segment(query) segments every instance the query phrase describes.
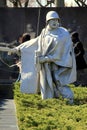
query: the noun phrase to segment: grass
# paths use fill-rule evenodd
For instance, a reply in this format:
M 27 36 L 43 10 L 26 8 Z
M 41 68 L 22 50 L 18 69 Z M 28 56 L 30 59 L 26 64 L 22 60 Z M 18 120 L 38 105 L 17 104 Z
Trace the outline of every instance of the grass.
M 71 105 L 67 104 L 67 100 L 65 99 L 64 101 L 62 98 L 58 99 L 49 99 L 43 100 L 41 99 L 41 95 L 33 94 L 24 94 L 20 92 L 20 84 L 18 83 L 17 82 L 14 86 L 14 97 L 16 105 L 17 113 L 18 120 L 19 130 L 86 130 L 87 128 L 87 88 L 79 86 L 80 87 L 75 87 L 72 85 L 70 86 L 74 93 L 74 105 Z

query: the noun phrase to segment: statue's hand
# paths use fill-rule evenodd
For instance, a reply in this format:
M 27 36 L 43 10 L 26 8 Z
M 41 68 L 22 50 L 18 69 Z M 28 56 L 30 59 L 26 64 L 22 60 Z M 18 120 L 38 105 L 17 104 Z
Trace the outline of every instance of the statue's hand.
M 50 62 L 50 61 L 49 57 L 45 56 L 44 58 L 44 56 L 40 56 L 39 59 L 39 63 L 41 63 Z
M 17 49 L 15 48 L 10 48 L 9 53 L 10 54 L 12 54 L 17 53 Z

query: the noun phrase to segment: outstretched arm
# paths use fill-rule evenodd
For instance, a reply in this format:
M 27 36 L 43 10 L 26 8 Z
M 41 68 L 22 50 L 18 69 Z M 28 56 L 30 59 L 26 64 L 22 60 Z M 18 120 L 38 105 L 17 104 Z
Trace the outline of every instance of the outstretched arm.
M 15 48 L 4 47 L 0 47 L 0 51 L 4 52 L 15 53 L 17 52 L 17 49 Z
M 31 46 L 35 43 L 38 42 L 38 37 L 35 38 L 30 40 L 26 42 L 25 42 L 18 46 L 13 48 L 5 47 L 0 47 L 0 51 L 5 52 L 12 53 L 16 53 L 20 51 L 21 49 L 25 48 L 25 49 Z
M 10 48 L 6 47 L 0 47 L 0 51 L 5 52 L 9 52 L 10 50 Z

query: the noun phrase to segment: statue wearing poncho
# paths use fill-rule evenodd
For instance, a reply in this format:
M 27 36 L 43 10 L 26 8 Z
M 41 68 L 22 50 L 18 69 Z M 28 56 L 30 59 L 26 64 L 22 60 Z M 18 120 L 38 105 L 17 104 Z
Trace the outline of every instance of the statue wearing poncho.
M 40 69 L 39 74 L 40 72 L 40 77 L 41 89 L 42 97 L 43 99 L 55 97 L 54 92 L 55 88 L 57 88 L 56 91 L 59 90 L 62 94 L 65 88 L 63 89 L 63 87 L 64 86 L 67 84 L 74 82 L 76 79 L 76 71 L 75 58 L 73 50 L 73 47 L 70 36 L 68 32 L 65 28 L 59 27 L 57 29 L 53 30 L 43 29 L 41 35 L 39 37 L 38 48 L 37 52 L 39 52 L 39 57 L 36 58 L 39 58 L 39 64 L 38 63 L 37 66 Z M 67 91 L 68 92 L 70 93 L 67 95 L 65 92 L 64 97 L 65 95 L 69 96 L 71 95 L 72 98 L 72 93 L 68 88 Z M 61 90 L 62 88 L 63 90 L 62 91 L 62 93 Z M 41 67 L 39 67 L 38 66 L 38 64 L 39 66 Z

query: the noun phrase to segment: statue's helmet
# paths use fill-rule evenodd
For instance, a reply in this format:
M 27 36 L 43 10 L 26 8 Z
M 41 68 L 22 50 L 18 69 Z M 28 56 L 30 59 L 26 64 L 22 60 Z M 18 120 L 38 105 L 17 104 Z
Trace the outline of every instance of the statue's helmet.
M 46 22 L 47 22 L 52 19 L 60 19 L 58 13 L 55 11 L 49 11 L 46 16 Z

